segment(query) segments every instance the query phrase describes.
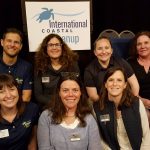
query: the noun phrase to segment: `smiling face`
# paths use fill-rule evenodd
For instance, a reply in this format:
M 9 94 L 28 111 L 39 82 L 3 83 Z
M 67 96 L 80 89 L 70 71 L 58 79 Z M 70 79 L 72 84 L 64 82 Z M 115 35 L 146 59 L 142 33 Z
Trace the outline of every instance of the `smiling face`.
M 105 84 L 105 86 L 108 92 L 108 98 L 111 100 L 115 99 L 113 98 L 117 98 L 121 99 L 123 92 L 127 85 L 127 82 L 126 84 L 125 79 L 123 73 L 119 70 L 118 70 L 112 74 L 107 80 Z
M 146 35 L 142 35 L 138 37 L 137 40 L 137 45 L 136 46 L 138 55 L 141 57 L 145 57 L 149 56 L 150 58 L 150 38 Z
M 17 88 L 14 86 L 10 87 L 8 86 L 4 86 L 4 88 L 3 86 L 1 90 L 0 88 L 0 103 L 2 110 L 3 108 L 6 109 L 10 109 L 15 108 L 19 99 L 19 96 Z
M 47 54 L 49 55 L 50 59 L 59 59 L 62 54 L 62 45 L 59 40 L 55 37 L 52 38 L 52 40 L 51 38 L 47 44 Z
M 7 56 L 12 58 L 17 56 L 20 51 L 22 47 L 21 38 L 17 33 L 7 33 L 4 39 L 1 40 L 1 44 L 3 48 L 3 55 Z
M 78 102 L 79 102 L 81 94 L 80 88 L 77 82 L 73 80 L 66 80 L 64 81 L 63 81 L 60 87 L 59 95 L 66 109 L 71 109 L 76 110 Z
M 108 39 L 103 38 L 99 40 L 96 42 L 96 44 L 94 52 L 95 56 L 98 58 L 99 62 L 104 63 L 109 63 L 110 58 L 112 54 L 112 48 L 110 43 Z

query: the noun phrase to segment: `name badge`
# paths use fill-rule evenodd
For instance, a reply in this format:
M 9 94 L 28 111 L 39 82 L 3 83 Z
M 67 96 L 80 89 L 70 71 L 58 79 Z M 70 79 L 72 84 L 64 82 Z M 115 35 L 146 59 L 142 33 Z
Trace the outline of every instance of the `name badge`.
M 50 77 L 42 77 L 42 83 L 49 83 L 50 81 Z
M 5 130 L 0 130 L 0 138 L 8 137 L 9 136 L 9 132 L 8 129 L 3 129 Z
M 106 115 L 100 115 L 100 118 L 101 122 L 105 122 L 110 121 L 110 117 L 109 114 L 104 114 Z
M 73 134 L 70 139 L 70 141 L 80 141 L 80 135 L 78 134 Z

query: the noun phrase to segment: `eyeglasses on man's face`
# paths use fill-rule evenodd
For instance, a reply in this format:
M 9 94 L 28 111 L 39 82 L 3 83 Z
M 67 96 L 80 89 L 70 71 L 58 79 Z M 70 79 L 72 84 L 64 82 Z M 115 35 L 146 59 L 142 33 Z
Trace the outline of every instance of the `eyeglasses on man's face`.
M 62 46 L 62 44 L 60 43 L 52 44 L 54 43 L 48 43 L 47 46 L 49 48 L 55 48 L 53 47 L 57 48 L 61 48 Z

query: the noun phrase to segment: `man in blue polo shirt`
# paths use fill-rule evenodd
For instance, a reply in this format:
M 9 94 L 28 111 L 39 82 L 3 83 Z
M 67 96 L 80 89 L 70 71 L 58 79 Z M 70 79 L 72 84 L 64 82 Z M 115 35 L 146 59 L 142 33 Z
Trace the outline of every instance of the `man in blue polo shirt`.
M 1 45 L 3 48 L 3 52 L 1 57 L 0 55 L 0 73 L 6 73 L 10 74 L 14 76 L 19 85 L 19 88 L 22 92 L 22 97 L 24 101 L 30 101 L 31 97 L 32 89 L 32 65 L 28 62 L 18 57 L 18 55 L 22 48 L 22 40 L 23 36 L 21 32 L 15 28 L 8 28 L 4 34 L 1 40 Z

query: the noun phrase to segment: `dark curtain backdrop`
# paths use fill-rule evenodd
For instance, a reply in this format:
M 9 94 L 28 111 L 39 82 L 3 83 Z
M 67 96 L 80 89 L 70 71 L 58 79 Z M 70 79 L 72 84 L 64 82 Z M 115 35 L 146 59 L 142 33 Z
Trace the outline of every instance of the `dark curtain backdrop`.
M 120 32 L 127 29 L 132 31 L 135 33 L 142 30 L 150 30 L 150 0 L 93 0 L 93 18 L 94 32 L 93 30 L 94 37 L 97 37 L 100 32 L 105 29 L 110 28 L 114 29 L 119 32 Z
M 119 32 L 126 29 L 133 30 L 131 31 L 136 32 L 140 30 L 150 30 L 150 0 L 92 0 L 93 2 L 92 7 L 93 5 L 93 30 L 92 34 L 93 34 L 95 38 L 101 31 L 107 28 L 111 28 L 116 30 Z M 0 35 L 2 34 L 3 30 L 7 27 L 16 27 L 22 30 L 23 28 L 22 17 L 21 4 L 21 0 L 1 0 L 0 3 Z
M 135 33 L 141 30 L 150 30 L 150 0 L 93 0 L 92 7 L 93 11 L 92 16 L 93 14 L 93 30 L 91 36 L 92 44 L 102 30 L 109 28 L 114 29 L 118 32 L 120 32 L 127 29 L 132 31 Z M 5 28 L 10 27 L 16 27 L 21 30 L 23 31 L 23 24 L 21 4 L 21 0 L 1 0 L 0 3 L 0 37 Z M 81 51 L 79 52 L 78 52 L 80 57 L 79 62 L 79 63 L 81 70 L 84 70 L 84 67 L 93 59 L 93 55 L 92 51 Z M 32 62 L 33 62 L 34 53 L 29 53 L 28 51 L 28 47 L 27 36 L 25 36 L 24 41 L 24 45 L 22 53 L 22 56 L 28 59 Z

